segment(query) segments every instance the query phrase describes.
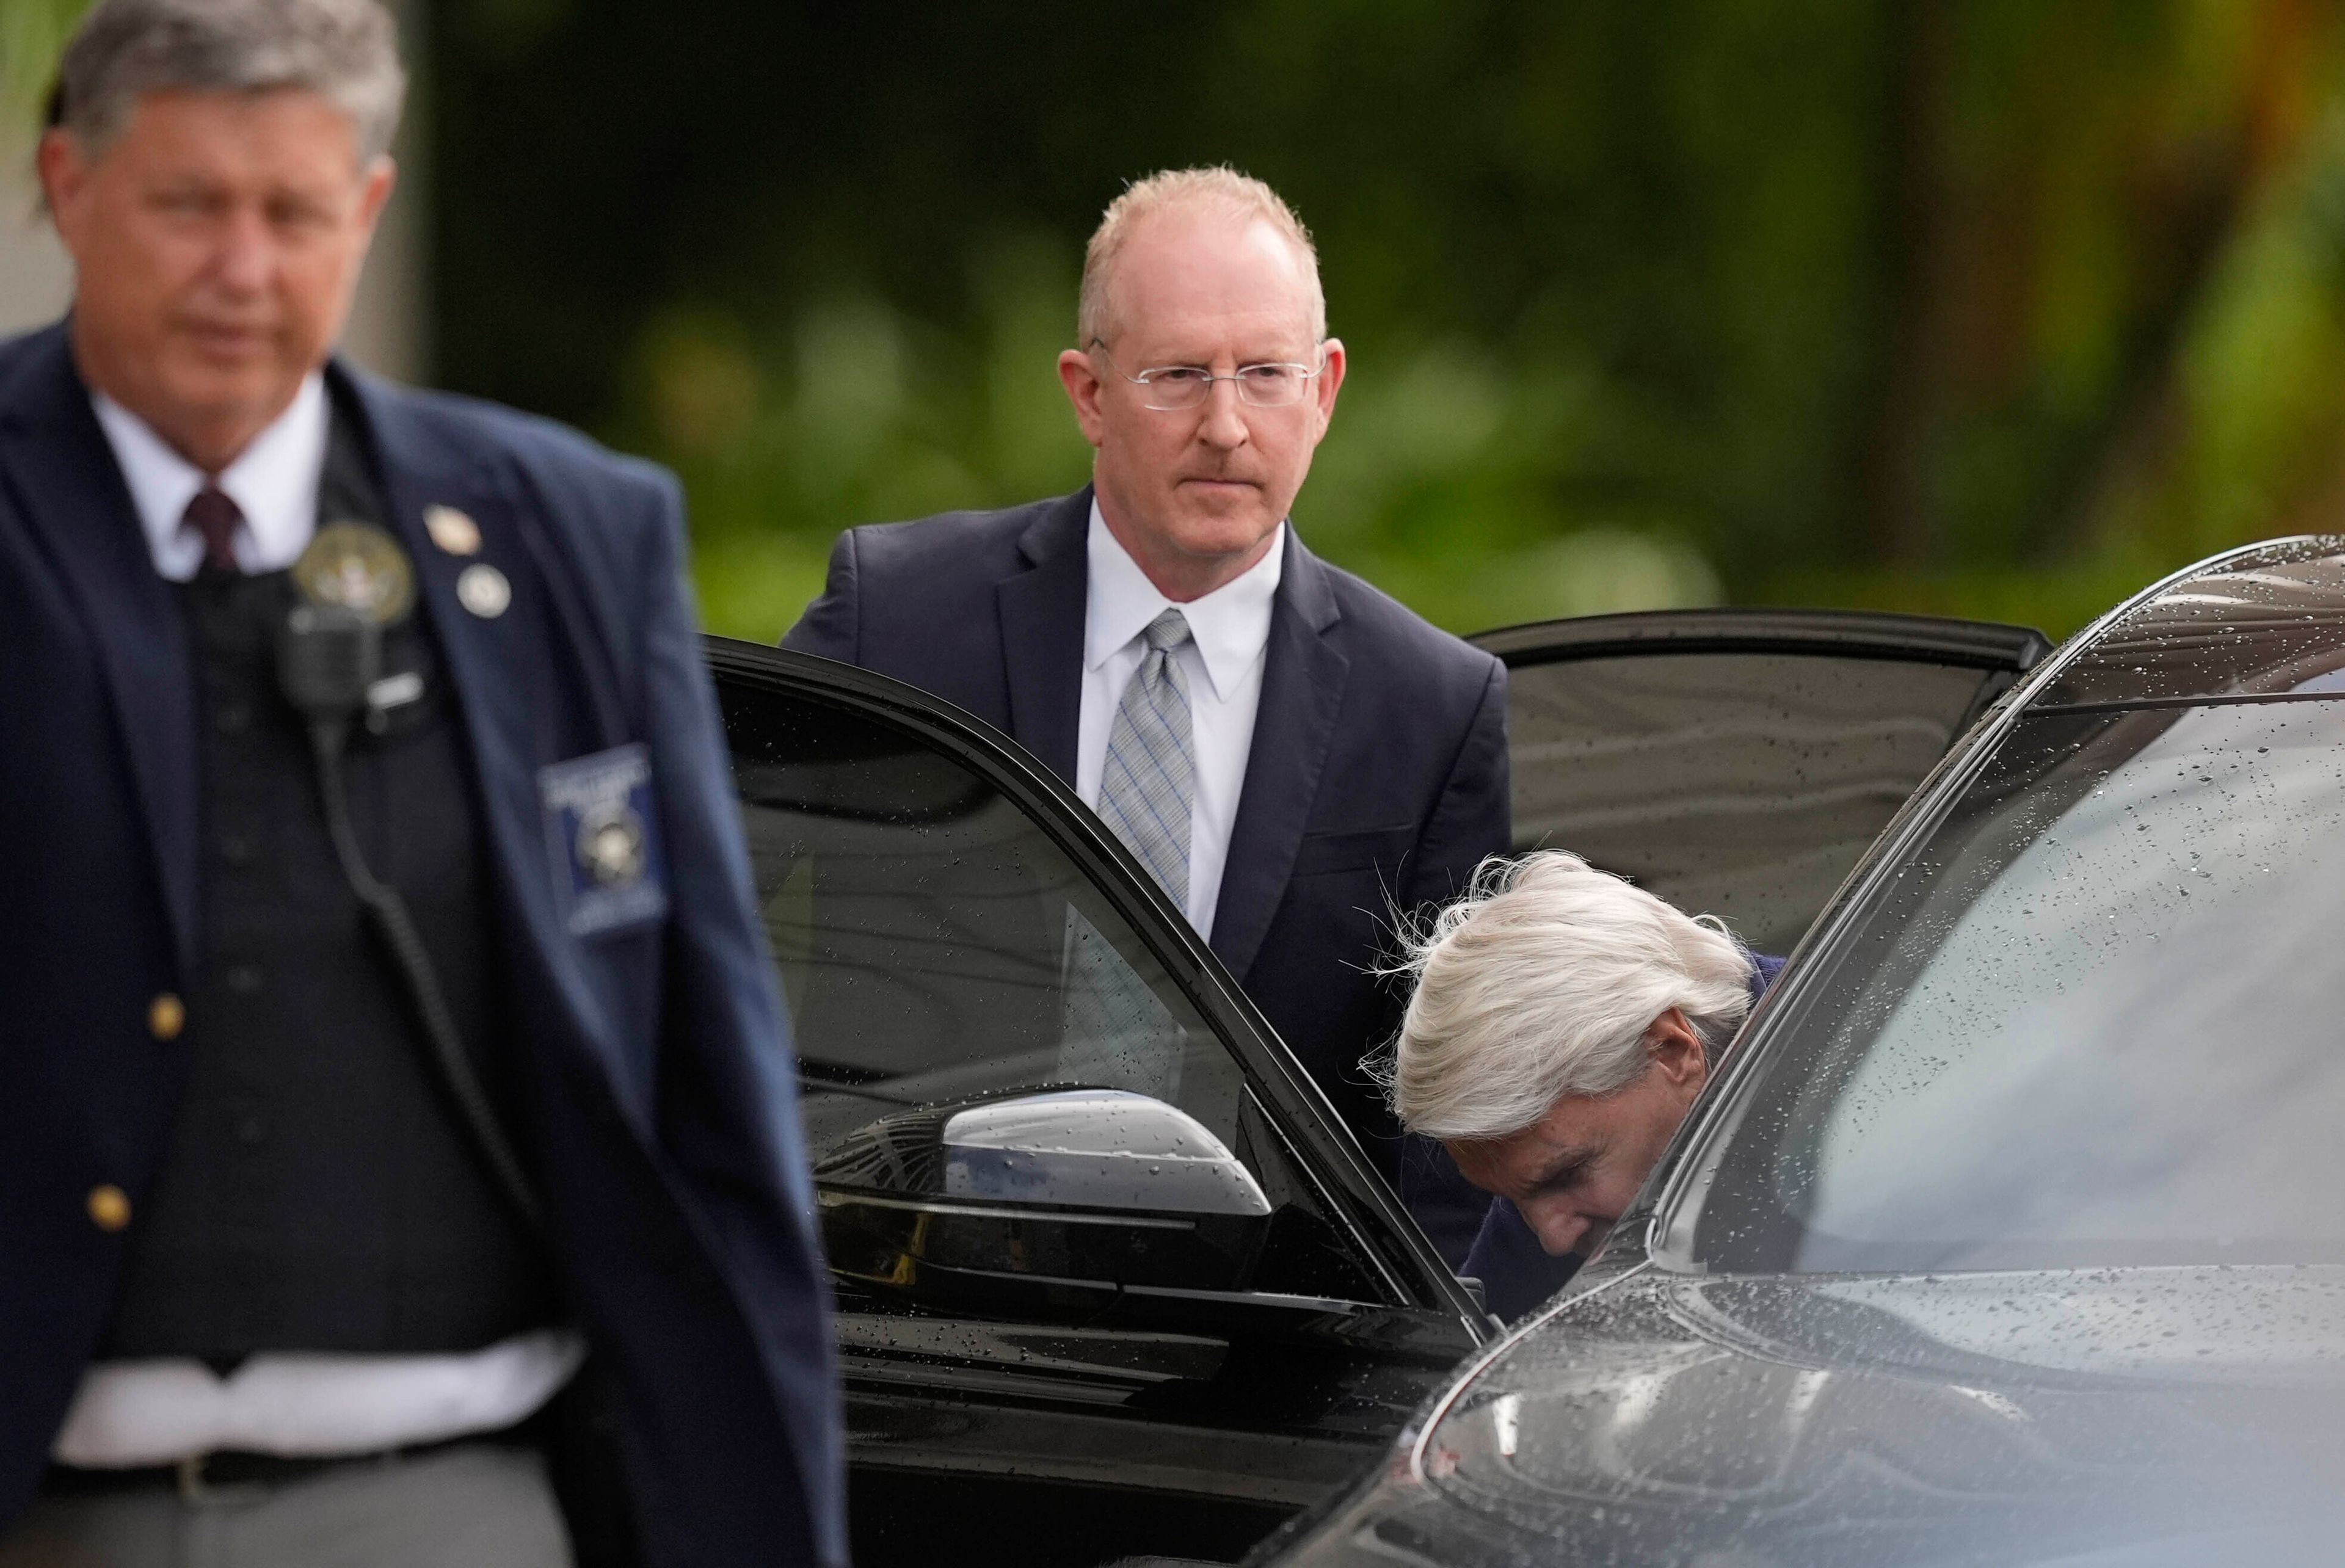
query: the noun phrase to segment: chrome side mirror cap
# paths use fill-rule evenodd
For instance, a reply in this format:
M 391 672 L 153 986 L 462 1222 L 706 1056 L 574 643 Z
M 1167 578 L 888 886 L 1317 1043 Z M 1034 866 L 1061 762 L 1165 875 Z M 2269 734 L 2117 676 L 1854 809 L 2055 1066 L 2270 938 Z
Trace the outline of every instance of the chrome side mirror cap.
M 1082 1312 L 1112 1306 L 1126 1290 L 1244 1291 L 1270 1230 L 1274 1208 L 1253 1173 L 1211 1130 L 1180 1108 L 1131 1090 L 1078 1087 L 998 1097 L 899 1113 L 871 1123 L 839 1143 L 815 1168 L 826 1247 L 834 1272 L 867 1286 L 950 1310 L 1031 1310 L 1045 1300 L 1058 1310 Z
M 1036 1094 L 970 1107 L 949 1115 L 941 1128 L 942 1194 L 947 1198 L 1187 1217 L 1269 1218 L 1273 1209 L 1253 1174 L 1210 1130 L 1179 1108 L 1126 1089 L 1082 1088 Z

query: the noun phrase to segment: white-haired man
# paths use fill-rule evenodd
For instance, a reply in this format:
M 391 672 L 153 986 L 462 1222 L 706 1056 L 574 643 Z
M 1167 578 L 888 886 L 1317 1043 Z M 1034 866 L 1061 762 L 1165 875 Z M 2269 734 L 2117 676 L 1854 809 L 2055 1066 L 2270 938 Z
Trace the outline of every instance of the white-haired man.
M 1399 1138 L 1359 1058 L 1397 1023 L 1398 997 L 1376 975 L 1389 903 L 1412 908 L 1456 895 L 1479 861 L 1510 842 L 1504 667 L 1306 551 L 1288 520 L 1347 369 L 1344 345 L 1328 335 L 1315 253 L 1294 213 L 1263 183 L 1218 167 L 1162 173 L 1132 186 L 1109 207 L 1087 250 L 1077 337 L 1056 367 L 1095 457 L 1094 483 L 1063 499 L 848 531 L 836 545 L 827 587 L 783 644 L 881 672 L 942 695 L 1014 735 L 1096 808 L 1236 975 L 1387 1174 L 1398 1179 Z
M 1406 968 L 1416 980 L 1390 1067 L 1392 1104 L 1408 1131 L 1442 1141 L 1469 1181 L 1495 1196 L 1461 1271 L 1483 1281 L 1493 1311 L 1516 1318 L 1562 1287 L 1629 1205 L 1706 1083 L 1715 1061 L 1782 961 L 1750 954 L 1712 916 L 1694 917 L 1566 852 L 1549 851 L 1485 866 L 1471 895 L 1445 910 L 1410 950 Z

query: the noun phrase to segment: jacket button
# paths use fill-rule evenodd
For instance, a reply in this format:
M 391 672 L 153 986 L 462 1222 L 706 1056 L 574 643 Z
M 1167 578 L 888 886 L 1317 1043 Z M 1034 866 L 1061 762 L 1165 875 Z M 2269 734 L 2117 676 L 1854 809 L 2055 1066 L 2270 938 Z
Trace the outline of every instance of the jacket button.
M 111 1184 L 103 1184 L 92 1189 L 86 1203 L 91 1221 L 103 1232 L 118 1232 L 127 1228 L 130 1219 L 130 1201 L 121 1189 Z
M 182 1032 L 186 1019 L 185 1006 L 176 994 L 166 992 L 156 996 L 150 1004 L 147 1018 L 150 1033 L 156 1040 L 168 1042 L 176 1039 Z

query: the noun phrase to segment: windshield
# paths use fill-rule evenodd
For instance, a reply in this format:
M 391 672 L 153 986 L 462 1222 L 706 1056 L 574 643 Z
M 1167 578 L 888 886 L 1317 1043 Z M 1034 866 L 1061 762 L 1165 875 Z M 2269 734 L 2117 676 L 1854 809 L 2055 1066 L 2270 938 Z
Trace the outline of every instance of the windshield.
M 2345 702 L 2301 701 L 2044 714 L 2022 720 L 1955 810 L 1825 954 L 1798 995 L 1752 1044 L 1763 1056 L 1700 1167 L 1707 1173 L 1671 1229 L 1713 1270 L 1897 1271 L 2216 1262 L 2345 1262 Z

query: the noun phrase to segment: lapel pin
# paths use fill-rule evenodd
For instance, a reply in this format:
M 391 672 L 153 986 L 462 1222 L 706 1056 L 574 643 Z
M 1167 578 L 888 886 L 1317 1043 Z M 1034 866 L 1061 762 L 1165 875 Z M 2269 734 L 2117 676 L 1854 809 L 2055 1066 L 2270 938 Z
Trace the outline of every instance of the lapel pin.
M 482 540 L 479 526 L 468 514 L 453 507 L 434 504 L 424 509 L 423 519 L 427 531 L 435 544 L 449 554 L 470 557 L 481 550 Z
M 312 604 L 347 609 L 379 626 L 394 626 L 406 617 L 414 601 L 414 574 L 408 554 L 390 534 L 367 523 L 337 520 L 320 526 L 290 571 L 292 578 L 304 597 Z
M 493 619 L 502 615 L 512 601 L 512 587 L 506 576 L 495 567 L 485 563 L 477 563 L 464 569 L 456 579 L 455 591 L 460 603 L 466 611 L 482 619 Z

